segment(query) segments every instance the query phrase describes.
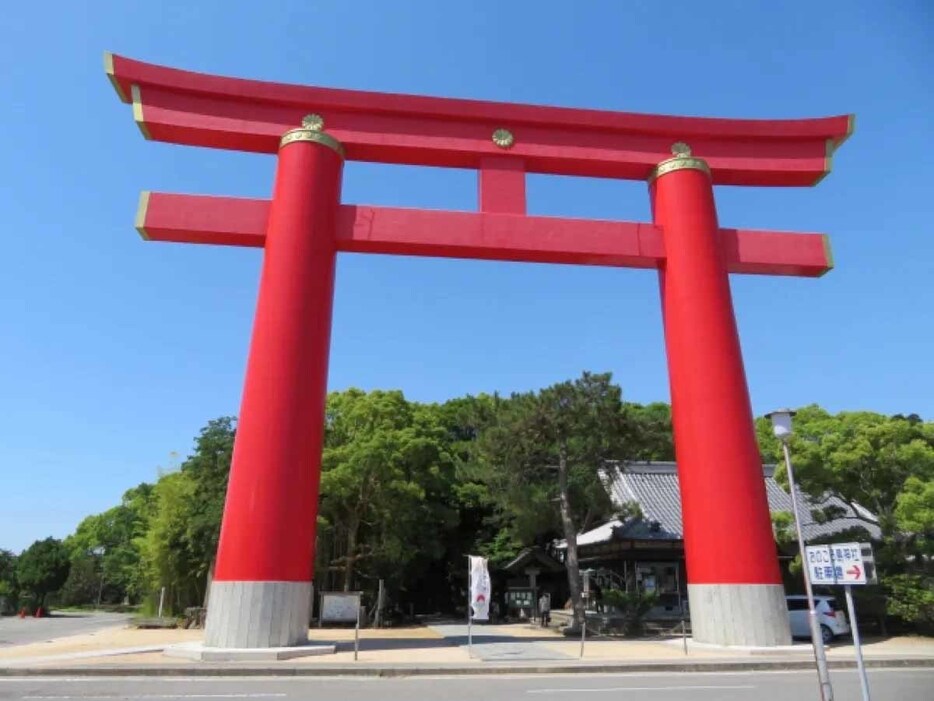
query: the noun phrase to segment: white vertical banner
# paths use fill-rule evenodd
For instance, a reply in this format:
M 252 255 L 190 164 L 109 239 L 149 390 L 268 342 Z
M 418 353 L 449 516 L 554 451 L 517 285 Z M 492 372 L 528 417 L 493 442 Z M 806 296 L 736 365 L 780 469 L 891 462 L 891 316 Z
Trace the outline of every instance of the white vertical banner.
M 489 619 L 489 610 L 491 591 L 491 584 L 487 566 L 487 559 L 479 556 L 469 556 L 470 566 L 470 603 L 473 620 L 485 621 Z

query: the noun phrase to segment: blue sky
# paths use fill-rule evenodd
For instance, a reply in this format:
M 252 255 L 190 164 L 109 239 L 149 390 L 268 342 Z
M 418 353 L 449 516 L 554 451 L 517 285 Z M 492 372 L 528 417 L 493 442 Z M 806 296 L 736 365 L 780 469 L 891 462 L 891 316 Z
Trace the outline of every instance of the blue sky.
M 0 218 L 4 229 L 0 286 L 0 548 L 21 549 L 38 537 L 67 535 L 82 517 L 115 505 L 123 491 L 184 459 L 199 428 L 212 417 L 237 413 L 262 253 L 256 251 L 141 242 L 132 226 L 140 189 L 268 197 L 274 158 L 145 142 L 102 72 L 102 51 L 211 73 L 326 86 L 658 113 L 767 118 L 857 114 L 857 132 L 835 158 L 835 171 L 817 189 L 717 189 L 722 225 L 831 233 L 837 268 L 820 280 L 734 276 L 734 296 L 755 411 L 818 402 L 833 411 L 853 408 L 933 417 L 934 255 L 931 116 L 934 112 L 934 5 L 923 0 L 899 2 L 407 2 L 98 2 L 14 3 L 5 7 L 0 46 Z M 612 371 L 632 401 L 669 400 L 656 277 L 647 271 L 343 255 L 339 261 L 329 387 L 402 388 L 410 399 L 433 401 L 470 393 L 532 389 L 575 376 L 583 370 Z M 474 173 L 350 163 L 345 170 L 345 202 L 456 209 L 476 207 Z M 529 178 L 530 213 L 630 220 L 649 219 L 644 183 L 534 176 Z

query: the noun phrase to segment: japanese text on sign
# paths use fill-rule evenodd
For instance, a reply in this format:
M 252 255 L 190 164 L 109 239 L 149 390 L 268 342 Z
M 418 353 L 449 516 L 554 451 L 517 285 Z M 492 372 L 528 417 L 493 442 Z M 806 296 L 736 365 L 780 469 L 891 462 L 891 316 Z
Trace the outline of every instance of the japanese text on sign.
M 806 555 L 808 571 L 813 584 L 833 585 L 866 584 L 867 580 L 860 543 L 841 543 L 827 545 L 807 546 Z

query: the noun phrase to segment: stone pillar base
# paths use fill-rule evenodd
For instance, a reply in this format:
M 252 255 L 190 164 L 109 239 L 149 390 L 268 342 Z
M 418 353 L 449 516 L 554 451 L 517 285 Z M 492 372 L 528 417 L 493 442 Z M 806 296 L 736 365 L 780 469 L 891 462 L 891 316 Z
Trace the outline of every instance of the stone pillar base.
M 211 585 L 210 600 L 207 617 L 204 646 L 212 648 L 258 648 L 289 647 L 307 643 L 312 586 L 311 582 L 282 582 L 220 581 L 214 580 Z
M 729 646 L 768 647 L 791 645 L 791 640 L 786 600 L 783 586 L 779 584 L 688 584 L 692 636 L 695 642 Z

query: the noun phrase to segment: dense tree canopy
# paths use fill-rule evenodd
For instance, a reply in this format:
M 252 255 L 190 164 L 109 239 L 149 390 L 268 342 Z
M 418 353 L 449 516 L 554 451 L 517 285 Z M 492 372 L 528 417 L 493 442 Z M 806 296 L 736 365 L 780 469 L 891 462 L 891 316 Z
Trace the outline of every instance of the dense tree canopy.
M 5 612 L 1 609 L 5 607 L 11 608 L 15 606 L 15 602 L 18 590 L 18 586 L 16 576 L 16 556 L 12 552 L 5 550 L 0 550 L 0 613 Z
M 866 411 L 831 414 L 818 405 L 801 408 L 793 419 L 794 432 L 790 441 L 796 476 L 801 488 L 815 498 L 834 493 L 853 507 L 858 516 L 871 523 L 877 518 L 883 537 L 876 549 L 876 558 L 888 596 L 888 613 L 934 628 L 934 573 L 932 567 L 934 536 L 934 423 L 923 421 L 915 415 L 887 416 Z M 764 460 L 781 463 L 780 445 L 772 435 L 769 421 L 763 417 L 757 425 Z M 778 479 L 784 479 L 784 468 L 777 472 Z
M 909 477 L 914 476 L 928 482 L 934 479 L 934 424 L 866 412 L 843 412 L 833 415 L 814 404 L 800 409 L 794 419 L 794 431 L 790 444 L 795 463 L 796 475 L 806 491 L 815 495 L 832 492 L 851 504 L 859 504 L 877 515 L 883 528 L 890 531 L 896 528 L 895 513 L 898 496 L 902 492 Z M 766 459 L 781 463 L 780 445 L 772 435 L 767 419 L 759 421 L 759 439 Z
M 85 580 L 91 568 L 95 570 L 94 579 L 102 578 L 105 586 L 100 592 L 95 587 L 94 594 L 101 593 L 103 602 L 117 603 L 127 596 L 135 598 L 146 593 L 147 589 L 140 562 L 139 540 L 146 533 L 151 513 L 153 486 L 145 483 L 126 491 L 120 504 L 102 513 L 85 518 L 64 542 L 73 565 L 73 576 L 75 580 L 68 589 L 69 598 L 76 604 L 81 597 L 79 590 L 84 591 L 85 585 L 77 582 Z
M 69 574 L 70 564 L 68 551 L 60 540 L 49 537 L 34 543 L 16 559 L 16 578 L 21 591 L 30 594 L 36 606 L 42 607 L 48 594 L 59 590 L 65 582 Z
M 496 420 L 480 439 L 480 453 L 487 466 L 487 480 L 504 513 L 511 515 L 510 527 L 517 542 L 533 540 L 539 534 L 560 533 L 567 542 L 566 561 L 575 625 L 581 624 L 583 612 L 576 537 L 579 531 L 586 530 L 613 509 L 597 470 L 605 461 L 621 455 L 628 430 L 619 387 L 613 384 L 609 374 L 585 374 L 579 379 L 554 385 L 536 393 L 516 394 L 500 406 Z
M 323 554 L 328 570 L 341 572 L 341 587 L 346 591 L 356 586 L 356 576 L 388 579 L 398 584 L 416 574 L 418 561 L 440 557 L 444 548 L 443 535 L 456 524 L 456 513 L 449 497 L 454 476 L 454 461 L 447 448 L 445 431 L 431 408 L 408 403 L 400 392 L 350 390 L 329 396 L 326 417 L 326 437 L 322 460 L 322 468 L 319 542 L 326 540 Z
M 670 407 L 662 402 L 643 405 L 623 402 L 621 390 L 608 374 L 588 374 L 535 392 L 460 397 L 440 404 L 411 403 L 401 392 L 348 390 L 328 395 L 316 556 L 317 589 L 360 589 L 372 593 L 382 579 L 395 603 L 415 603 L 419 610 L 453 611 L 464 605 L 467 554 L 485 554 L 495 568 L 508 562 L 525 546 L 565 540 L 572 602 L 580 619 L 576 535 L 615 514 L 597 472 L 606 459 L 674 460 Z M 0 550 L 0 598 L 40 601 L 56 590 L 62 603 L 88 604 L 156 601 L 161 587 L 167 589 L 166 606 L 175 611 L 203 603 L 216 550 L 235 433 L 235 419 L 223 416 L 208 423 L 197 436 L 192 453 L 177 469 L 127 491 L 117 506 L 84 519 L 64 542 L 40 540 L 18 557 Z M 877 515 L 884 534 L 876 549 L 890 614 L 921 626 L 934 624 L 934 580 L 931 570 L 934 542 L 934 425 L 913 415 L 888 417 L 868 412 L 829 413 L 815 405 L 799 410 L 791 447 L 802 489 L 817 497 L 830 492 Z M 756 423 L 764 461 L 781 463 L 780 449 L 765 418 Z M 776 536 L 786 549 L 795 550 L 789 514 L 773 514 Z

